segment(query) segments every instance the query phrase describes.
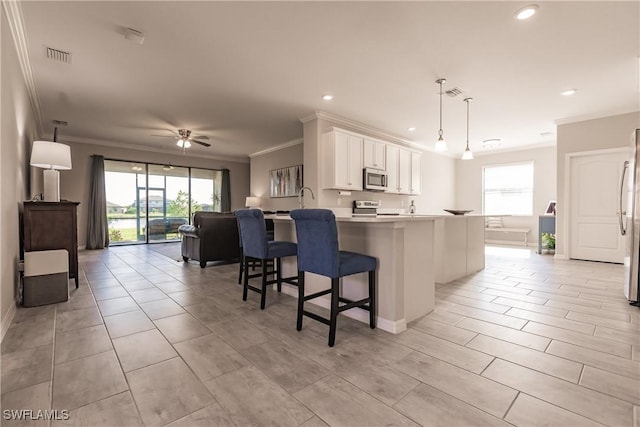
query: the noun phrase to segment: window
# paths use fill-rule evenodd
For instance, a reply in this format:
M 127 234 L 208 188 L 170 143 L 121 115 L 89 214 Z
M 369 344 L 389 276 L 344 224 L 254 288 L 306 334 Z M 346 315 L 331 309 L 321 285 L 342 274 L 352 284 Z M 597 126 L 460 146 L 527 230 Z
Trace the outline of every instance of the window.
M 515 215 L 532 215 L 533 211 L 533 184 L 534 166 L 531 161 L 530 163 L 525 163 L 495 166 L 487 166 L 483 168 L 483 213 L 486 215 L 498 215 L 502 214 Z

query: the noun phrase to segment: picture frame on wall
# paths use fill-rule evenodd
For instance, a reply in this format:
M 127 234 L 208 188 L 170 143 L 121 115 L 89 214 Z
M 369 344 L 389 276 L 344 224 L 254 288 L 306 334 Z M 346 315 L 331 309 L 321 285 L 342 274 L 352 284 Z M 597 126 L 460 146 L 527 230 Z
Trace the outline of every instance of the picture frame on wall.
M 545 215 L 556 215 L 556 201 L 549 201 L 549 202 L 545 211 Z
M 303 165 L 292 166 L 270 170 L 269 174 L 270 190 L 270 198 L 295 197 L 303 186 Z

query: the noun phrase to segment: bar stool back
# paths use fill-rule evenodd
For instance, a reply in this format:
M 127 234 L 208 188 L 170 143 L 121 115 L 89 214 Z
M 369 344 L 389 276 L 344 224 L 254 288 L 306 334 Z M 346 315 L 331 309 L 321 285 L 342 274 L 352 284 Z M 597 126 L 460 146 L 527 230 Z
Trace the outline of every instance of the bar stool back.
M 303 315 L 326 324 L 330 326 L 328 344 L 332 347 L 335 343 L 337 316 L 340 312 L 356 307 L 368 310 L 370 315 L 369 323 L 372 329 L 376 327 L 376 308 L 375 271 L 377 267 L 377 259 L 367 255 L 346 251 L 339 251 L 337 227 L 335 217 L 332 211 L 325 209 L 297 209 L 289 213 L 295 222 L 298 245 L 298 289 L 299 293 L 297 319 L 297 330 L 301 331 Z M 364 272 L 368 272 L 368 297 L 358 301 L 352 301 L 340 296 L 340 278 L 346 276 Z M 305 271 L 331 278 L 331 288 L 305 296 L 304 291 Z M 304 310 L 304 302 L 327 294 L 331 294 L 330 320 Z
M 258 209 L 242 209 L 235 211 L 240 230 L 240 236 L 242 240 L 243 256 L 242 261 L 244 269 L 243 294 L 243 301 L 247 300 L 248 288 L 261 294 L 261 309 L 264 309 L 266 300 L 266 286 L 276 283 L 278 292 L 280 292 L 282 283 L 297 285 L 297 276 L 283 278 L 281 274 L 281 257 L 297 256 L 297 246 L 294 242 L 276 241 L 269 241 L 263 212 Z M 251 259 L 261 260 L 261 272 L 250 275 L 248 269 Z M 249 278 L 262 277 L 262 285 L 260 289 L 249 284 Z M 268 271 L 269 264 L 267 260 L 276 259 L 275 270 Z M 276 279 L 269 280 L 268 276 L 276 274 Z

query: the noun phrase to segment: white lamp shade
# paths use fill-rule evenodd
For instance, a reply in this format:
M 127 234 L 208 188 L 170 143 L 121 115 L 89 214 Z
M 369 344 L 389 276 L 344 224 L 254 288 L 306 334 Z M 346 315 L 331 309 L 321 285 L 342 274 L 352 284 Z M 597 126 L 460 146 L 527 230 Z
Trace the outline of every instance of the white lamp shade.
M 251 207 L 251 208 L 260 206 L 260 198 L 258 197 L 248 196 L 247 198 L 246 196 L 245 206 L 247 207 Z
M 68 170 L 72 168 L 70 149 L 69 145 L 46 141 L 34 141 L 32 148 L 30 163 L 31 166 L 47 169 L 62 170 Z

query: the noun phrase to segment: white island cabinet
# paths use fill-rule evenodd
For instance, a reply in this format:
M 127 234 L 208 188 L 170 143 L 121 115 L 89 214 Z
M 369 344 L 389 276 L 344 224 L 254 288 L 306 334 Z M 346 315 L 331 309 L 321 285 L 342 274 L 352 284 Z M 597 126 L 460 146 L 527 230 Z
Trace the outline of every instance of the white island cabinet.
M 344 132 L 337 130 L 333 130 L 323 135 L 324 155 L 323 163 L 324 167 L 324 188 L 332 189 L 360 191 L 363 189 L 363 180 L 362 176 L 363 162 L 363 137 L 350 133 Z
M 437 249 L 435 253 L 435 283 L 444 284 L 482 270 L 485 268 L 484 244 L 485 221 L 484 216 L 470 215 L 443 215 L 435 220 L 435 245 Z
M 434 224 L 436 217 L 405 217 L 394 218 L 337 218 L 340 249 L 366 254 L 378 259 L 378 268 L 376 273 L 377 289 L 377 324 L 379 328 L 392 333 L 404 332 L 407 323 L 431 312 L 434 308 L 435 297 L 434 276 Z M 358 274 L 342 278 L 343 288 L 343 296 L 352 300 L 358 300 L 366 297 L 368 291 L 367 274 Z M 288 216 L 268 216 L 275 221 L 275 235 L 277 240 L 296 241 L 294 221 Z M 305 277 L 306 295 L 331 287 L 329 278 L 307 273 Z M 282 259 L 284 276 L 296 275 L 297 269 L 295 257 L 288 257 Z M 368 312 L 357 308 L 345 311 L 341 314 L 368 323 Z M 328 297 L 315 298 L 312 302 L 328 308 L 330 303 Z M 297 297 L 298 288 L 283 284 L 283 291 Z

